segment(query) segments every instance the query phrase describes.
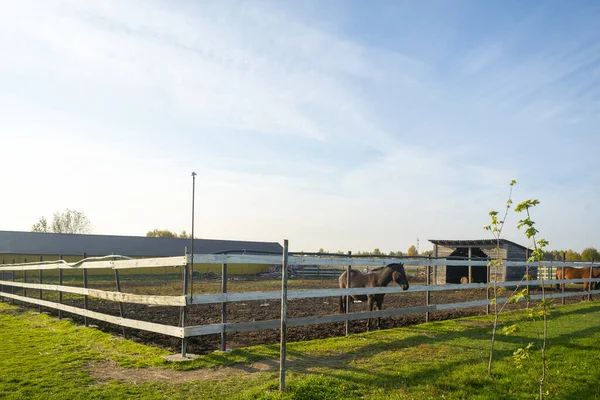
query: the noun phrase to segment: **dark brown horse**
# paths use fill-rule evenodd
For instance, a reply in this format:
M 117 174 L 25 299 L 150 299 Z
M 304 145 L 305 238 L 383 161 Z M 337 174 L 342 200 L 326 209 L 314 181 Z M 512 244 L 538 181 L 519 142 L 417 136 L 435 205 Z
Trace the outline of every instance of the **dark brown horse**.
M 563 279 L 567 280 L 574 279 L 586 279 L 590 278 L 590 267 L 578 268 L 568 267 L 564 267 L 564 279 L 563 276 L 563 267 L 558 267 L 556 274 L 556 279 Z M 600 278 L 600 267 L 593 267 L 592 269 L 591 278 Z M 589 283 L 584 281 L 583 286 L 584 290 L 588 290 Z M 591 282 L 592 288 L 596 289 L 598 286 L 598 282 Z M 556 289 L 559 291 L 564 284 L 556 284 Z
M 409 286 L 403 263 L 394 263 L 371 271 L 367 273 L 355 270 L 351 270 L 350 279 L 350 288 L 370 287 L 384 287 L 393 281 L 402 286 L 403 290 L 407 290 Z M 351 303 L 355 300 L 368 301 L 369 311 L 373 311 L 374 305 L 377 310 L 381 310 L 384 297 L 385 294 L 370 294 L 368 295 L 353 295 L 349 298 Z M 346 313 L 346 296 L 339 297 L 339 313 Z M 347 274 L 345 271 L 338 279 L 340 288 L 347 288 Z M 371 317 L 367 321 L 367 331 L 370 331 Z M 380 329 L 380 319 L 378 316 L 377 321 L 377 328 Z

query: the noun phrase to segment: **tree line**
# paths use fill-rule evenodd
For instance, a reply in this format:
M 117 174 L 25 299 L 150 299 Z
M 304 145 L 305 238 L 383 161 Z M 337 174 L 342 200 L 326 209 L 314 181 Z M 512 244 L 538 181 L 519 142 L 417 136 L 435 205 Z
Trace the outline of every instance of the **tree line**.
M 415 245 L 411 245 L 406 252 L 400 251 L 391 251 L 387 253 L 381 251 L 378 247 L 370 251 L 363 251 L 353 252 L 354 255 L 362 255 L 366 256 L 371 255 L 375 255 L 379 256 L 386 255 L 394 257 L 409 256 L 409 257 L 416 256 L 433 256 L 433 250 L 428 250 L 420 252 L 417 249 Z M 318 250 L 319 253 L 338 254 L 343 255 L 348 253 L 340 250 L 334 252 L 330 252 L 322 248 Z

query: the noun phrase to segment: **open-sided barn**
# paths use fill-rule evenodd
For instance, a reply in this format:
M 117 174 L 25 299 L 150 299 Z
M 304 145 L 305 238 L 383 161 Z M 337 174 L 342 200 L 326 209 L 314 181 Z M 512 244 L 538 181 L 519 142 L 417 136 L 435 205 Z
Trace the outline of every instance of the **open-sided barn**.
M 437 257 L 446 257 L 449 259 L 464 259 L 469 257 L 473 260 L 491 260 L 496 259 L 498 243 L 495 239 L 463 240 L 439 240 L 432 239 L 428 240 L 434 245 L 433 251 L 433 255 Z M 465 260 L 465 265 L 448 267 L 442 266 L 437 266 L 437 273 L 434 273 L 434 279 L 436 284 L 453 283 L 461 283 L 461 278 L 468 276 L 468 264 Z M 526 261 L 530 254 L 530 250 L 526 247 L 511 241 L 504 239 L 500 239 L 499 244 L 499 257 L 505 260 L 516 261 Z M 499 267 L 497 272 L 499 281 L 517 281 L 521 279 L 525 273 L 525 267 L 517 267 L 511 268 Z M 472 282 L 487 282 L 487 267 L 481 266 L 472 266 L 472 274 L 471 278 Z M 535 280 L 537 274 L 537 269 L 531 267 L 529 272 Z

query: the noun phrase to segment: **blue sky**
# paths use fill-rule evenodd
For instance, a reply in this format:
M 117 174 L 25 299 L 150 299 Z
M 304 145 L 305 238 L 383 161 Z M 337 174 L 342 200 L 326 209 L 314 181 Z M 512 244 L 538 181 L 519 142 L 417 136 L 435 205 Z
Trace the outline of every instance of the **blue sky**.
M 27 230 L 40 217 L 68 208 L 86 212 L 98 234 L 142 235 L 154 228 L 190 230 L 191 171 L 197 171 L 196 235 L 207 238 L 280 241 L 287 237 L 293 250 L 405 250 L 419 239 L 420 250 L 431 248 L 426 239 L 484 239 L 489 210 L 503 208 L 510 180 L 515 179 L 514 201 L 538 197 L 542 203 L 532 216 L 552 249 L 600 247 L 599 169 L 600 53 L 600 4 L 593 1 L 522 2 L 442 1 L 165 2 L 159 1 L 4 1 L 0 1 L 0 136 L 4 151 L 0 161 L 4 176 L 0 230 Z M 527 245 L 524 235 L 516 230 L 517 215 L 509 214 L 505 238 Z

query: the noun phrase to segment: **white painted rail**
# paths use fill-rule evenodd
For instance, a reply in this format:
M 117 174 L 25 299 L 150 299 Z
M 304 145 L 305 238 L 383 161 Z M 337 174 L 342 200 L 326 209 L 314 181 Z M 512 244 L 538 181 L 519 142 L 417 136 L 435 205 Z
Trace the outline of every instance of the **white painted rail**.
M 182 267 L 186 265 L 186 256 L 168 257 L 157 258 L 135 259 L 119 260 L 83 261 L 72 263 L 58 261 L 54 262 L 28 263 L 18 264 L 4 264 L 0 266 L 0 271 L 15 271 L 48 270 L 56 270 L 60 269 L 65 270 L 102 269 L 127 269 L 146 268 L 169 267 Z
M 301 266 L 305 265 L 332 266 L 383 266 L 394 263 L 402 263 L 406 266 L 463 266 L 467 264 L 474 266 L 487 266 L 490 261 L 484 260 L 450 260 L 446 259 L 406 258 L 383 258 L 361 257 L 349 257 L 345 256 L 335 257 L 295 256 L 288 256 L 288 260 L 289 265 Z M 224 254 L 194 254 L 193 258 L 194 264 L 252 264 L 281 265 L 281 255 Z M 563 267 L 585 268 L 590 266 L 599 267 L 600 263 L 582 262 L 542 261 L 539 266 L 546 267 Z M 539 264 L 523 261 L 507 261 L 502 264 L 508 267 L 520 267 L 527 266 L 536 268 Z M 187 260 L 191 263 L 191 255 L 187 255 Z

